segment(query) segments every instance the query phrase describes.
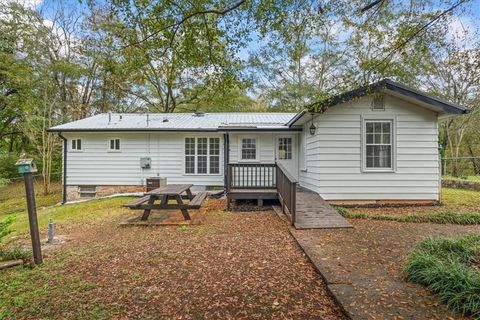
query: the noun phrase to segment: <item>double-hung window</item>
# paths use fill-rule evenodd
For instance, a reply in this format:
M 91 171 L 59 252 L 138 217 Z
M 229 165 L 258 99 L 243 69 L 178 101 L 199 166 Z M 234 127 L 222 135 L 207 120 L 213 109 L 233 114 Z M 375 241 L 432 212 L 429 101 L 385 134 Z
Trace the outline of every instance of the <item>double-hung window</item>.
M 185 174 L 220 174 L 220 138 L 213 138 L 201 137 L 199 138 L 185 138 Z
M 252 137 L 241 138 L 241 160 L 246 160 L 244 161 L 253 160 L 257 160 L 257 139 Z
M 365 138 L 365 170 L 393 170 L 393 121 L 389 120 L 368 120 L 364 122 Z

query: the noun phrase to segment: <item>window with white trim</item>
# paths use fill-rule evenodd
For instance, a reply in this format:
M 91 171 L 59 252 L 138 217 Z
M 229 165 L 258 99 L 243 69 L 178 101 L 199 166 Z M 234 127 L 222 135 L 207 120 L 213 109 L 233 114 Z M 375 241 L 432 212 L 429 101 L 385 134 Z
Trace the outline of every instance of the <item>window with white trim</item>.
M 112 151 L 120 151 L 121 146 L 120 139 L 118 138 L 113 138 L 115 139 L 110 139 L 109 144 L 109 150 Z
M 379 120 L 371 121 L 365 121 L 365 169 L 369 170 L 386 169 L 393 169 L 393 148 L 392 144 L 393 138 L 393 121 L 389 120 Z
M 185 138 L 185 174 L 220 174 L 220 138 L 213 138 L 201 137 L 199 138 Z
M 241 160 L 256 160 L 257 158 L 257 139 L 255 138 L 242 138 L 241 141 Z
M 82 140 L 80 139 L 72 139 L 71 142 L 71 150 L 79 151 L 82 150 Z
M 278 138 L 278 156 L 279 160 L 291 160 L 292 158 L 292 138 L 290 137 L 282 137 Z

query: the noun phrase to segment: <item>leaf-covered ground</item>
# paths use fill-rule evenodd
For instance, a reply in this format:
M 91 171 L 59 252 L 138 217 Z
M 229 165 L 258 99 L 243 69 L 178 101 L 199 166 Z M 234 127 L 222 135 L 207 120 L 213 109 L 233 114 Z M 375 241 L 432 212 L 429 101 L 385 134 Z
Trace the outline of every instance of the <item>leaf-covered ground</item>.
M 229 213 L 219 210 L 225 206 L 224 201 L 210 200 L 203 209 L 205 213 L 200 225 L 176 227 L 120 227 L 118 223 L 132 214 L 120 208 L 116 215 L 107 209 L 113 204 L 118 206 L 118 200 L 101 201 L 108 213 L 107 219 L 98 219 L 88 223 L 79 222 L 61 230 L 68 241 L 56 249 L 46 251 L 45 265 L 32 269 L 14 269 L 0 273 L 0 318 L 13 319 L 41 318 L 90 319 L 120 318 L 131 319 L 243 319 L 342 319 L 343 315 L 327 293 L 324 283 L 289 234 L 286 225 L 271 212 Z
M 418 243 L 429 236 L 437 236 L 456 237 L 463 234 L 480 232 L 480 226 L 465 226 L 446 224 L 420 223 L 405 223 L 359 219 L 351 219 L 350 222 L 354 225 L 354 229 L 306 230 L 295 230 L 293 233 L 325 276 L 331 289 L 342 297 L 342 302 L 347 310 L 357 318 L 374 319 L 462 319 L 462 316 L 448 311 L 447 307 L 420 285 L 406 282 L 403 270 L 407 256 Z

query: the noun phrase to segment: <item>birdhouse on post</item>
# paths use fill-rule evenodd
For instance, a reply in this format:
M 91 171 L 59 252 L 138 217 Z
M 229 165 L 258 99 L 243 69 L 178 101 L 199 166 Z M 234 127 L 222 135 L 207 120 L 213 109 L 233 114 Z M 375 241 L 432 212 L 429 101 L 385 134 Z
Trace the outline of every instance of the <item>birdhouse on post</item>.
M 37 173 L 37 167 L 35 161 L 32 159 L 19 159 L 16 163 L 17 168 L 19 173 L 23 174 L 24 178 L 28 213 L 29 222 L 32 245 L 34 260 L 35 264 L 41 264 L 43 261 L 38 226 L 36 207 L 35 200 L 35 195 L 33 181 L 33 173 Z
M 37 170 L 36 162 L 32 159 L 19 159 L 16 163 L 17 168 L 19 173 L 23 174 L 28 173 L 35 173 L 39 170 Z

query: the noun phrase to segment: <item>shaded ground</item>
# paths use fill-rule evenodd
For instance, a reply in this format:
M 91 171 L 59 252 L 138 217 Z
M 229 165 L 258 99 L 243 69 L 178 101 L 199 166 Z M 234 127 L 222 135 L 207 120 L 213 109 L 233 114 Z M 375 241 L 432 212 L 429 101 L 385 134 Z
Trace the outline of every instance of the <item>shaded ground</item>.
M 421 286 L 405 282 L 402 270 L 406 257 L 416 244 L 426 237 L 439 235 L 451 237 L 470 232 L 480 232 L 480 226 L 468 226 L 415 223 L 405 223 L 352 219 L 353 229 L 331 230 L 292 230 L 294 235 L 325 277 L 330 288 L 340 299 L 347 311 L 357 319 L 433 319 L 462 318 L 458 315 L 451 314 L 443 304 L 429 293 Z
M 61 228 L 59 232 L 68 233 L 68 240 L 60 249 L 47 251 L 44 266 L 32 270 L 18 269 L 0 273 L 0 318 L 14 319 L 29 318 L 50 318 L 93 319 L 97 318 L 154 319 L 162 318 L 203 319 L 341 319 L 343 316 L 327 293 L 324 283 L 288 233 L 286 225 L 271 212 L 237 213 L 233 214 L 217 210 L 225 206 L 224 201 L 206 201 L 205 213 L 200 225 L 176 227 L 121 227 L 117 224 L 132 214 L 120 208 L 116 215 L 109 210 L 108 219 L 95 220 L 90 223 L 80 223 Z M 106 209 L 112 203 L 103 200 L 95 205 L 96 210 L 103 203 Z

